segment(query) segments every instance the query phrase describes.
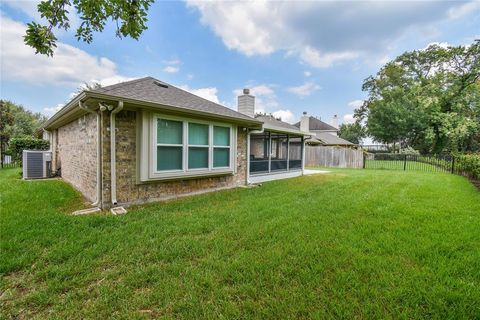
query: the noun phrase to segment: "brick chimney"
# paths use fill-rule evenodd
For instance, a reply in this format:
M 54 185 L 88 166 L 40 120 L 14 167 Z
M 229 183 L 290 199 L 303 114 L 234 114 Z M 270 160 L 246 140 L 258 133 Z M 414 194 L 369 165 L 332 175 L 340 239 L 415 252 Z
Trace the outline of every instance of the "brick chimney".
M 238 96 L 237 101 L 237 111 L 243 114 L 253 118 L 255 117 L 255 97 L 252 95 L 250 95 L 250 90 L 247 88 L 245 88 L 242 95 Z

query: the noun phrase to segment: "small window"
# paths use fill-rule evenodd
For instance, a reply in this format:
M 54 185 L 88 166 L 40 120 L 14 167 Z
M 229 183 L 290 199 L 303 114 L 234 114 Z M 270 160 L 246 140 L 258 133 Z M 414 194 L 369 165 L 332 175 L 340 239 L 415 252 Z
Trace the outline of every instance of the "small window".
M 227 127 L 214 126 L 214 145 L 217 146 L 230 146 L 230 129 L 231 128 Z
M 192 123 L 188 123 L 188 142 L 189 146 L 188 151 L 188 169 L 208 169 L 209 157 L 209 125 L 204 124 Z
M 189 145 L 208 145 L 209 143 L 209 126 L 204 124 L 190 123 L 189 122 L 188 128 L 189 132 L 188 137 L 189 135 Z
M 230 167 L 230 128 L 228 127 L 214 126 L 214 137 L 213 166 L 214 168 L 225 167 Z
M 182 170 L 183 168 L 182 162 L 183 154 L 183 123 L 180 121 L 167 120 L 163 119 L 157 119 L 157 171 Z
M 183 138 L 183 123 L 180 121 L 174 121 L 170 120 L 158 119 L 157 126 L 157 144 L 182 144 Z

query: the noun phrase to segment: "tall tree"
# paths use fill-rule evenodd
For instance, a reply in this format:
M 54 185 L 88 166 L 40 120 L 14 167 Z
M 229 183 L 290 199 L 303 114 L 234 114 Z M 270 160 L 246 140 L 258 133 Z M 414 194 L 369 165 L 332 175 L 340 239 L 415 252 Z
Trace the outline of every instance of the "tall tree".
M 77 39 L 89 43 L 93 41 L 93 32 L 103 32 L 107 21 L 111 20 L 115 22 L 116 26 L 116 37 L 130 37 L 134 39 L 138 39 L 142 32 L 147 29 L 146 22 L 148 21 L 147 16 L 148 9 L 154 0 L 44 0 L 38 6 L 38 11 L 47 23 L 43 25 L 33 21 L 28 23 L 25 37 L 24 38 L 25 43 L 35 49 L 37 53 L 53 56 L 54 50 L 57 39 L 54 33 L 53 29 L 61 29 L 68 30 L 70 27 L 70 22 L 68 16 L 69 10 L 74 9 L 80 18 L 81 22 L 80 26 L 76 30 L 76 35 Z
M 362 140 L 362 139 L 366 137 L 366 133 L 365 130 L 360 123 L 356 122 L 355 123 L 347 124 L 342 124 L 340 125 L 338 135 L 342 138 L 355 144 L 360 144 Z
M 4 159 L 3 155 L 6 149 L 7 144 L 10 138 L 10 133 L 8 128 L 12 126 L 14 122 L 14 118 L 11 110 L 10 105 L 2 100 L 0 100 L 0 157 L 1 167 L 3 167 L 3 163 Z
M 479 110 L 480 106 L 480 42 L 476 41 L 469 46 L 447 47 L 432 45 L 425 49 L 405 53 L 388 63 L 375 75 L 364 80 L 363 89 L 369 96 L 364 105 L 354 113 L 358 120 L 366 120 L 367 132 L 376 140 L 388 143 L 400 142 L 405 145 L 411 146 L 424 152 L 429 152 L 479 150 L 474 138 L 480 134 Z

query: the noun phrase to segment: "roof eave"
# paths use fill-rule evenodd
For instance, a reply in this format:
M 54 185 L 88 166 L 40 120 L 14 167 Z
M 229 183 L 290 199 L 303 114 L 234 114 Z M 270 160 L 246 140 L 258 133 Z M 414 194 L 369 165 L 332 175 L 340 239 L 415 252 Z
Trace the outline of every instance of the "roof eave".
M 43 128 L 48 131 L 59 127 L 63 123 L 66 118 L 80 110 L 79 105 L 79 101 L 84 101 L 90 98 L 94 99 L 105 100 L 122 101 L 129 104 L 141 107 L 150 107 L 155 110 L 159 109 L 172 112 L 176 112 L 190 115 L 208 117 L 213 117 L 219 119 L 227 120 L 233 123 L 240 124 L 256 129 L 261 128 L 262 126 L 262 122 L 254 118 L 250 119 L 240 118 L 214 114 L 180 107 L 165 105 L 143 100 L 135 99 L 89 91 L 84 91 L 71 100 L 68 104 L 46 121 Z
M 299 131 L 292 129 L 283 128 L 274 126 L 271 126 L 265 123 L 264 122 L 263 128 L 268 131 L 272 131 L 280 133 L 288 133 L 295 134 L 301 136 L 308 136 L 311 135 L 305 132 Z
M 168 105 L 156 103 L 144 100 L 128 98 L 107 94 L 100 93 L 96 92 L 87 92 L 89 97 L 98 99 L 117 100 L 121 100 L 125 103 L 138 106 L 139 107 L 149 107 L 153 108 L 157 110 L 162 109 L 166 111 L 170 111 L 182 113 L 190 115 L 195 115 L 199 116 L 212 117 L 220 119 L 226 119 L 234 123 L 241 124 L 251 125 L 255 127 L 261 126 L 262 122 L 255 119 L 246 119 L 238 117 L 233 117 L 221 115 L 195 110 L 189 109 L 182 107 Z
M 79 102 L 85 99 L 87 95 L 86 96 L 86 91 L 84 91 L 79 94 L 73 99 L 65 105 L 62 109 L 57 112 L 44 123 L 43 128 L 43 129 L 49 131 L 47 130 L 55 129 L 57 124 L 70 114 L 74 113 L 77 109 L 81 109 L 79 107 Z

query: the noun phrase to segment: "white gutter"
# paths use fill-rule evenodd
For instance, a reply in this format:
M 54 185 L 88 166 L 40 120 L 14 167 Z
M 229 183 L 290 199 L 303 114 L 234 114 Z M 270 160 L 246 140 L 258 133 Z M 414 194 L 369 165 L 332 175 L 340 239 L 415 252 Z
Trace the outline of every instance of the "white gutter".
M 93 206 L 100 206 L 101 204 L 101 158 L 100 160 L 101 154 L 101 147 L 100 143 L 101 137 L 101 130 L 100 111 L 96 112 L 92 110 L 89 109 L 83 105 L 82 101 L 78 101 L 78 106 L 83 110 L 89 113 L 94 114 L 96 115 L 97 123 L 97 146 L 96 155 L 97 159 L 96 180 L 97 183 L 96 190 L 97 193 L 96 200 L 92 205 Z
M 117 107 L 111 111 L 110 116 L 110 139 L 111 171 L 111 201 L 112 205 L 117 205 L 116 192 L 116 139 L 115 124 L 116 114 L 123 109 L 123 101 L 119 101 Z

